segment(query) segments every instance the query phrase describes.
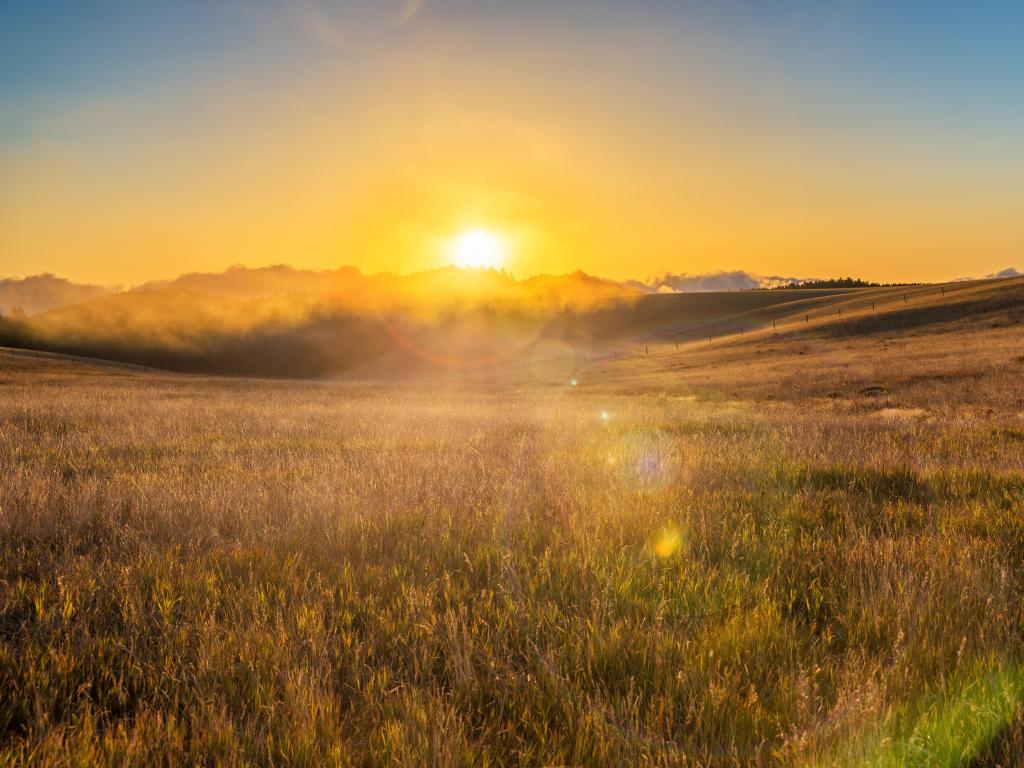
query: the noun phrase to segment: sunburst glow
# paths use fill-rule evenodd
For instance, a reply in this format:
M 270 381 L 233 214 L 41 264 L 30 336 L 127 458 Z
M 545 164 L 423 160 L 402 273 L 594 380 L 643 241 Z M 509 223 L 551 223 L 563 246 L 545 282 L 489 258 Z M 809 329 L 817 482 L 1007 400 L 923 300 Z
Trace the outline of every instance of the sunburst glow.
M 451 262 L 460 268 L 491 268 L 496 269 L 502 267 L 506 257 L 507 247 L 505 242 L 500 236 L 486 229 L 472 229 L 462 233 L 453 240 L 451 246 Z

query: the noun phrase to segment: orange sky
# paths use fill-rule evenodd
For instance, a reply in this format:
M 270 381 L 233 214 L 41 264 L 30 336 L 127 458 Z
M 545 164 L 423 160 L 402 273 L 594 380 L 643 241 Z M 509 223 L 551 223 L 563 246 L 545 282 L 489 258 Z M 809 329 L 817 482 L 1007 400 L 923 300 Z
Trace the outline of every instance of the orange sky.
M 946 80 L 948 106 L 926 74 L 857 70 L 861 49 L 869 43 L 886 52 L 860 19 L 811 12 L 795 1 L 789 16 L 767 18 L 739 2 L 728 14 L 681 12 L 673 3 L 513 4 L 396 0 L 388 18 L 337 11 L 335 0 L 305 5 L 319 12 L 296 15 L 267 0 L 238 0 L 219 6 L 186 3 L 188 18 L 154 19 L 115 2 L 103 6 L 126 37 L 104 42 L 102 24 L 50 81 L 13 82 L 0 106 L 14 128 L 0 134 L 0 276 L 52 271 L 78 280 L 125 284 L 235 264 L 415 271 L 447 262 L 445 243 L 460 231 L 482 226 L 509 240 L 508 269 L 517 275 L 582 270 L 613 278 L 732 269 L 795 276 L 855 275 L 877 280 L 938 280 L 1024 265 L 1024 159 L 1020 112 L 994 96 L 941 116 L 977 90 L 971 80 Z M 44 51 L 87 22 L 73 18 L 37 44 Z M 20 19 L 40 36 L 52 19 Z

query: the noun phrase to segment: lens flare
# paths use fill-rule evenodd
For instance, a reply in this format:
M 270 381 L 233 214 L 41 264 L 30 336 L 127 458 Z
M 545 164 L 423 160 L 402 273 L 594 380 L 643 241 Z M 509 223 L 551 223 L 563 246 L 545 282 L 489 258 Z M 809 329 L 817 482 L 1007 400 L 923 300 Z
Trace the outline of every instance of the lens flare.
M 618 480 L 638 491 L 647 491 L 667 487 L 675 483 L 689 483 L 689 470 L 684 464 L 682 450 L 675 439 L 659 430 L 638 429 L 617 436 L 608 455 L 616 458 L 615 462 L 608 462 L 609 466 L 615 466 Z
M 669 529 L 662 532 L 654 547 L 655 553 L 662 558 L 668 558 L 678 552 L 682 545 L 682 535 L 677 529 Z

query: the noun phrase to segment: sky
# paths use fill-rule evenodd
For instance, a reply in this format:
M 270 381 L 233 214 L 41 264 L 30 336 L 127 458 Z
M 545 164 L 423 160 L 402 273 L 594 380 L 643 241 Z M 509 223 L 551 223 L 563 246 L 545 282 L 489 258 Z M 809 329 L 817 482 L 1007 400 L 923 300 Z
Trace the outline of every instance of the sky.
M 242 264 L 411 272 L 444 265 L 461 233 L 486 229 L 505 243 L 503 267 L 518 276 L 579 270 L 615 279 L 742 269 L 761 274 L 927 281 L 983 274 L 1024 263 L 1024 3 L 1007 1 L 737 0 L 146 0 L 0 0 L 0 277 L 52 272 L 80 281 L 125 284 Z

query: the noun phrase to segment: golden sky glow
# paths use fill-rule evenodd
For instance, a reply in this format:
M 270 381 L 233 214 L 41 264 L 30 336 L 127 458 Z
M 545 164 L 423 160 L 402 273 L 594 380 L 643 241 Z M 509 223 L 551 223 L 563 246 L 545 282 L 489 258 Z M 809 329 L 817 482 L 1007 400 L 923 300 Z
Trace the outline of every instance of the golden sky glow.
M 11 79 L 0 106 L 9 128 L 0 135 L 0 276 L 52 271 L 80 280 L 127 284 L 238 263 L 411 272 L 452 262 L 444 244 L 472 229 L 501 233 L 505 268 L 518 275 L 581 270 L 618 279 L 661 273 L 745 269 L 764 274 L 930 280 L 982 273 L 1022 262 L 1024 222 L 1024 119 L 1018 107 L 977 87 L 999 73 L 929 71 L 860 68 L 859 51 L 870 42 L 892 68 L 903 52 L 865 37 L 864 20 L 795 5 L 782 19 L 739 4 L 727 13 L 655 3 L 490 4 L 432 0 L 377 4 L 310 2 L 286 7 L 268 0 L 239 0 L 221 5 L 190 4 L 162 19 L 114 2 L 104 10 L 127 36 L 107 42 L 102 20 L 15 18 L 42 53 L 67 64 L 49 80 Z M 8 55 L 30 73 L 30 53 Z M 956 100 L 973 98 L 953 117 Z

